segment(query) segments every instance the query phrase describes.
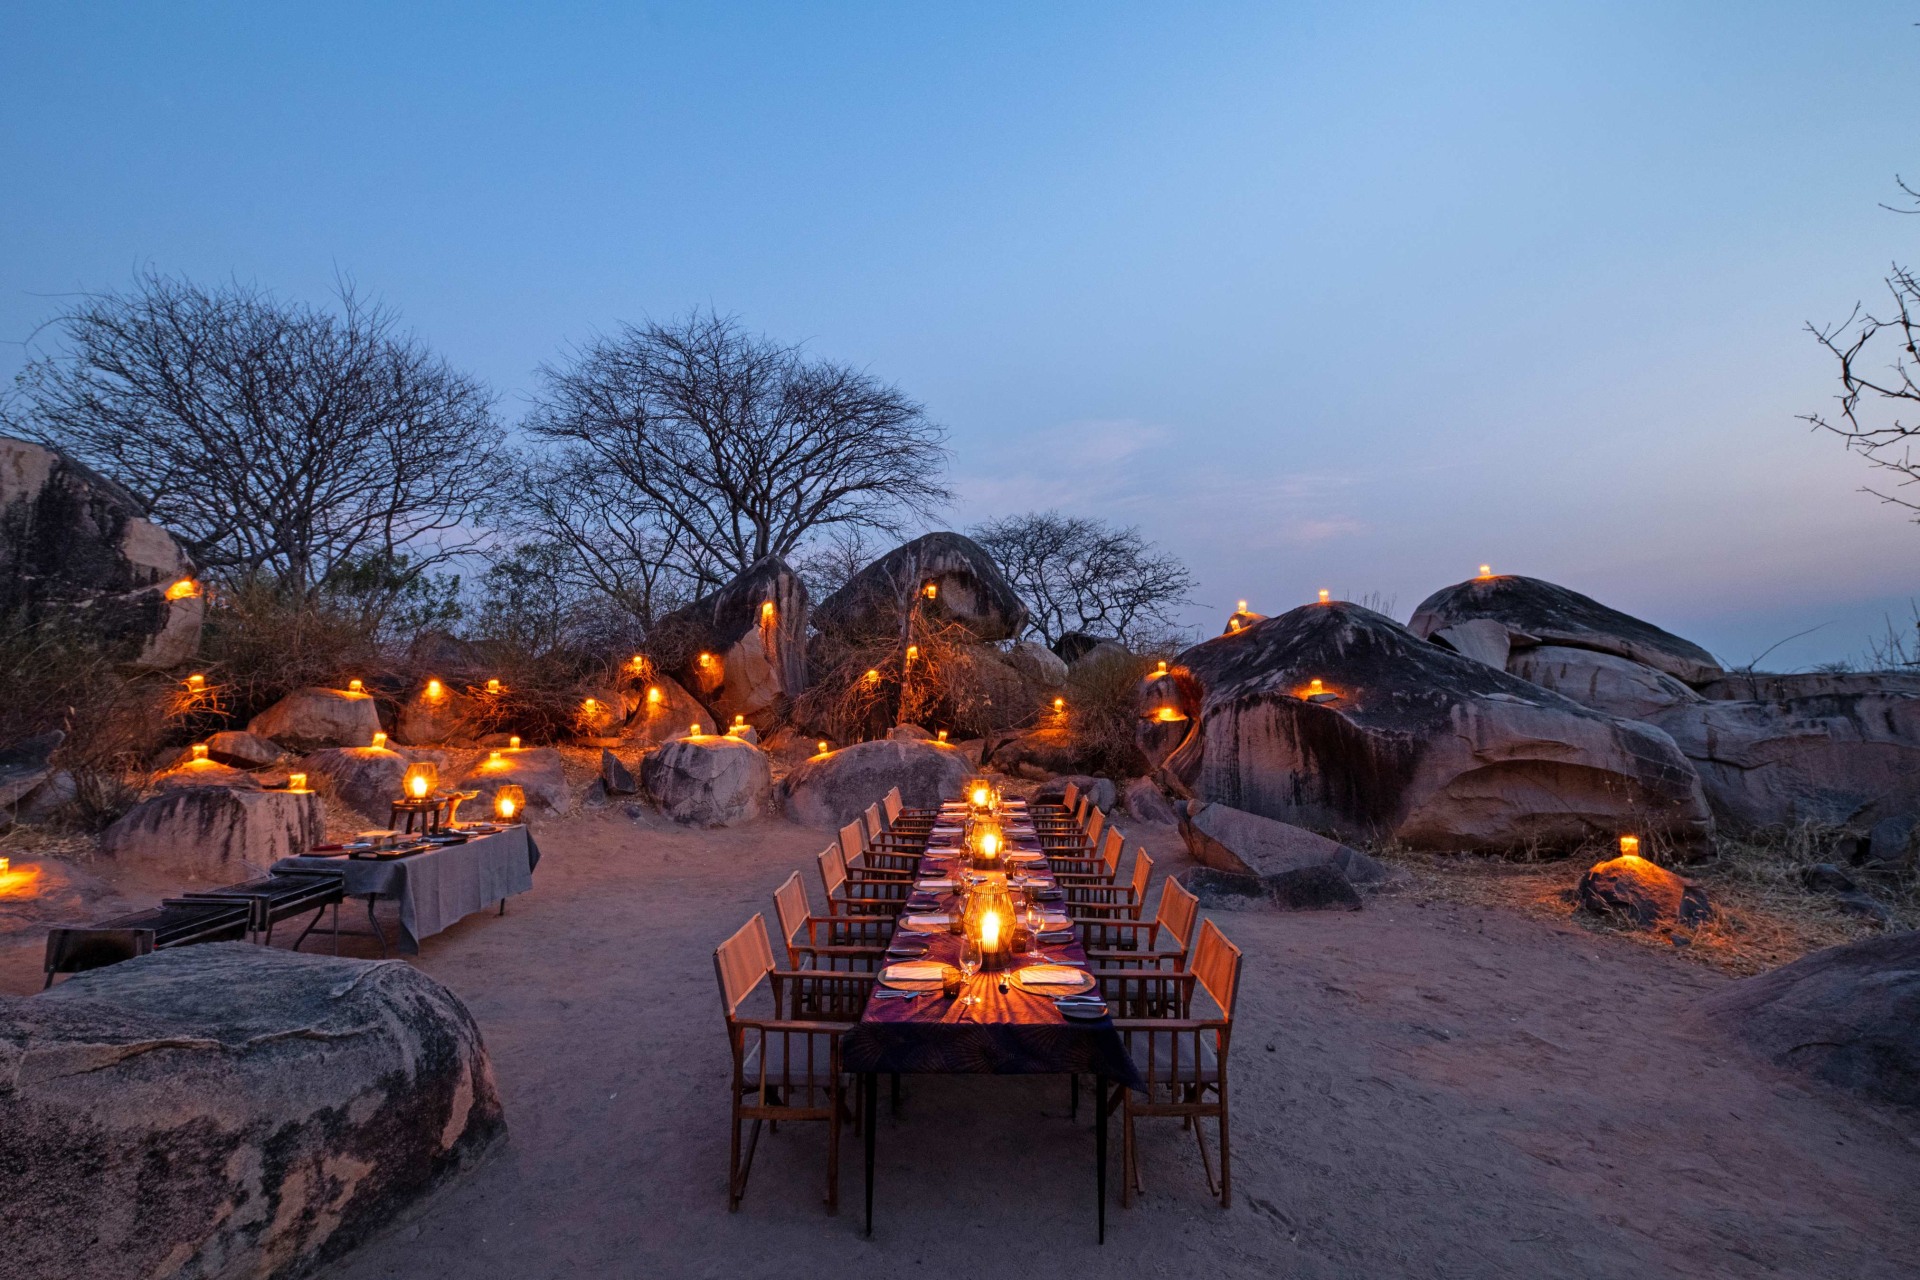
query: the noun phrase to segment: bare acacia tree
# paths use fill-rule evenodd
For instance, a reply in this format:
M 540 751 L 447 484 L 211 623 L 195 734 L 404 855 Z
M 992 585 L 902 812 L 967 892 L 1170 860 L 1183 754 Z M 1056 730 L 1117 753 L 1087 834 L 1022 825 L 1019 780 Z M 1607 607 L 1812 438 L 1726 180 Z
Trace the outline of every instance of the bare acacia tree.
M 1135 528 L 1114 526 L 1102 521 L 1045 512 L 1013 516 L 979 525 L 970 535 L 991 554 L 1030 610 L 1029 625 L 1050 645 L 1066 633 L 1076 631 L 1113 637 L 1130 644 L 1149 631 L 1165 631 L 1173 626 L 1171 612 L 1192 588 L 1192 576 L 1178 559 L 1158 552 Z
M 279 589 L 310 597 L 335 574 L 374 564 L 402 567 L 409 580 L 471 544 L 469 529 L 504 472 L 490 392 L 397 329 L 394 314 L 341 289 L 337 313 L 285 301 L 238 283 L 213 290 L 152 273 L 139 277 L 131 291 L 88 296 L 51 322 L 65 341 L 59 354 L 29 363 L 6 415 L 24 433 L 67 451 L 127 487 L 182 541 L 202 568 L 236 581 L 269 581 Z
M 674 522 L 663 519 L 657 507 L 620 484 L 608 484 L 590 453 L 575 447 L 530 462 L 513 502 L 517 514 L 557 550 L 550 563 L 557 584 L 572 594 L 608 601 L 644 632 L 659 616 L 688 602 L 696 593 L 697 576 L 686 573 L 685 534 Z
M 1895 264 L 1884 281 L 1889 297 L 1887 310 L 1875 313 L 1858 304 L 1845 322 L 1825 327 L 1808 325 L 1810 332 L 1837 360 L 1841 389 L 1838 419 L 1819 414 L 1803 415 L 1803 421 L 1842 437 L 1848 448 L 1866 458 L 1872 466 L 1894 473 L 1891 487 L 1897 489 L 1920 482 L 1920 462 L 1912 451 L 1920 432 L 1920 383 L 1915 382 L 1920 360 L 1920 280 L 1911 269 Z M 1920 501 L 1876 488 L 1866 490 L 1885 501 L 1920 514 Z M 1893 211 L 1910 214 L 1920 213 L 1920 191 L 1897 179 L 1911 206 Z
M 941 481 L 945 434 L 905 393 L 849 366 L 807 358 L 800 349 L 748 333 L 732 318 L 697 312 L 670 323 L 627 327 L 578 349 L 561 365 L 542 366 L 544 387 L 526 424 L 533 433 L 591 460 L 603 483 L 616 485 L 668 535 L 679 567 L 702 586 L 717 585 L 769 554 L 789 555 L 813 532 L 841 525 L 897 531 L 904 516 L 927 513 L 951 496 Z

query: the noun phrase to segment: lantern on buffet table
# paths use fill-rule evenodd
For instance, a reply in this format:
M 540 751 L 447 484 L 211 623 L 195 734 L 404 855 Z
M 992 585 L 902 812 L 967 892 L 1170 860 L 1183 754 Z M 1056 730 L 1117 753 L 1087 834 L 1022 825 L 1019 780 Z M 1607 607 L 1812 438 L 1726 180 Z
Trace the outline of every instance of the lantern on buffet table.
M 509 823 L 522 821 L 525 804 L 524 788 L 517 784 L 508 784 L 499 788 L 494 794 L 494 812 L 496 819 L 504 823 Z
M 409 765 L 403 777 L 403 790 L 406 799 L 413 801 L 424 801 L 432 795 L 438 785 L 438 771 L 435 763 L 422 761 Z
M 1015 937 L 1017 917 L 1004 875 L 994 874 L 986 876 L 981 884 L 967 898 L 964 927 L 967 935 L 977 941 L 981 950 L 983 968 L 992 968 L 1012 954 Z

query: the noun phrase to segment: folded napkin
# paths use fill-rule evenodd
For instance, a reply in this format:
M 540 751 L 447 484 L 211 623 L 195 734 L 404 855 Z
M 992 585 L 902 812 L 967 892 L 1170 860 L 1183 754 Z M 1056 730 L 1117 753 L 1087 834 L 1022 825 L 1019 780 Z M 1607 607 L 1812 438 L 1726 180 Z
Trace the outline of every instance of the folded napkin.
M 901 981 L 941 981 L 945 975 L 945 967 L 942 963 L 934 961 L 907 961 L 889 965 L 884 971 L 883 976 L 890 980 Z
M 915 885 L 916 890 L 929 891 L 935 891 L 951 889 L 955 882 L 950 878 L 930 878 L 917 881 Z
M 902 921 L 903 927 L 922 932 L 944 931 L 950 922 L 950 913 L 928 913 L 904 917 Z
M 1022 983 L 1040 985 L 1081 985 L 1087 976 L 1084 970 L 1065 965 L 1041 964 L 1020 969 L 1019 974 Z

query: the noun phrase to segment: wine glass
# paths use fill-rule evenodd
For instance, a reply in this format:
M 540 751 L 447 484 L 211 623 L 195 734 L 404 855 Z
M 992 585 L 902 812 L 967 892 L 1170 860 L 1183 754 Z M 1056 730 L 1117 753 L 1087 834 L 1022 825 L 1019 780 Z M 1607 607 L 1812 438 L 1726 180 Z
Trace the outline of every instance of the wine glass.
M 959 965 L 965 982 L 962 1006 L 970 1006 L 978 1001 L 973 993 L 972 980 L 982 967 L 983 953 L 979 939 L 970 932 L 963 935 L 959 956 Z
M 1028 957 L 1034 960 L 1045 960 L 1040 936 L 1045 924 L 1045 907 L 1038 899 L 1028 900 L 1025 907 L 1026 921 L 1029 932 L 1029 940 Z

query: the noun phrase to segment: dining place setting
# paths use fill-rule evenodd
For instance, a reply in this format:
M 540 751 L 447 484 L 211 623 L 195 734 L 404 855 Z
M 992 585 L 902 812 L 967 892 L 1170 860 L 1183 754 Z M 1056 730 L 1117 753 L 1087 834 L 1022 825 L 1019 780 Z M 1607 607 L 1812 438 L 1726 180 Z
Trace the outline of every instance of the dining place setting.
M 904 1075 L 1065 1075 L 1072 1120 L 1079 1116 L 1083 1077 L 1091 1079 L 1097 1241 L 1105 1239 L 1110 1119 L 1122 1119 L 1122 1203 L 1143 1183 L 1134 1126 L 1143 1115 L 1178 1117 L 1193 1127 L 1209 1188 L 1225 1205 L 1230 1197 L 1224 1067 L 1241 955 L 1211 921 L 1199 922 L 1196 898 L 1170 877 L 1150 918 L 1145 911 L 1153 859 L 1136 848 L 1130 875 L 1121 875 L 1125 838 L 1078 788 L 1032 801 L 1006 795 L 987 778 L 975 778 L 957 795 L 911 810 L 896 786 L 846 826 L 816 860 L 827 909 L 816 914 L 798 871 L 775 891 L 775 913 L 787 963 L 777 964 L 764 916 L 756 915 L 714 952 L 734 1064 L 729 1205 L 738 1210 L 764 1124 L 816 1119 L 828 1125 L 827 1207 L 838 1210 L 840 1132 L 850 1124 L 863 1146 L 864 1232 L 874 1231 L 879 1079 L 889 1077 L 897 1115 Z M 1198 1121 L 1218 1121 L 1218 1165 Z M 771 1018 L 748 1013 L 749 998 L 773 1004 Z

